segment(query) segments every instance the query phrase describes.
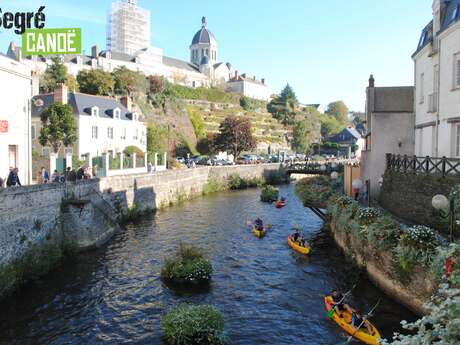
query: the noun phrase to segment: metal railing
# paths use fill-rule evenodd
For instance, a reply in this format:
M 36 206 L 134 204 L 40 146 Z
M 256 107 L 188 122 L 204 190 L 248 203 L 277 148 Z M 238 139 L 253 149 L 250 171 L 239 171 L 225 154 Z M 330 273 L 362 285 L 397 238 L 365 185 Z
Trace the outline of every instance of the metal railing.
M 443 157 L 429 157 L 431 156 L 422 157 L 402 155 L 386 154 L 386 167 L 388 171 L 392 171 L 408 173 L 438 174 L 444 177 L 450 175 L 460 175 L 460 159 Z

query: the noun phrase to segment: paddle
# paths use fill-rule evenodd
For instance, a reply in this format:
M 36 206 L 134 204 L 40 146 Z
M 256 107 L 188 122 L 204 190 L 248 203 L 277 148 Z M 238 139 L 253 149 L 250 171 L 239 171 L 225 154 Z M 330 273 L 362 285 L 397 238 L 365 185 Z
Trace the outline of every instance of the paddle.
M 372 308 L 370 312 L 369 312 L 363 317 L 363 321 L 361 323 L 351 336 L 349 336 L 347 340 L 344 344 L 348 344 L 353 338 L 354 336 L 365 323 L 368 316 L 372 316 L 372 314 L 378 306 L 380 304 L 381 300 L 379 299 L 375 306 Z
M 348 291 L 344 294 L 342 298 L 337 304 L 341 304 L 350 293 L 354 290 L 358 283 L 355 283 L 353 287 Z M 335 308 L 333 307 L 331 310 L 327 312 L 327 316 L 330 318 L 332 318 L 335 312 Z

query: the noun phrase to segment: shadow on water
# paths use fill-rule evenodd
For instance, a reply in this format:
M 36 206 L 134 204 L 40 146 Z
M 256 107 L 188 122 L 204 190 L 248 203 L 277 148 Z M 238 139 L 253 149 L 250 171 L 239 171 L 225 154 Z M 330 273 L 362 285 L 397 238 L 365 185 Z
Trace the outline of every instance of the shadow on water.
M 181 302 L 214 304 L 224 315 L 230 344 L 309 344 L 326 345 L 337 344 L 346 338 L 326 316 L 322 297 L 333 288 L 346 290 L 357 283 L 349 303 L 365 311 L 381 298 L 381 303 L 374 321 L 386 338 L 399 329 L 399 320 L 404 319 L 414 320 L 414 315 L 382 294 L 340 252 L 327 232 L 322 229 L 322 222 L 296 199 L 291 186 L 283 186 L 280 193 L 288 199 L 288 205 L 279 211 L 272 205 L 259 202 L 259 192 L 255 190 L 218 194 L 159 211 L 136 224 L 129 225 L 115 236 L 105 248 L 76 256 L 68 260 L 52 273 L 28 285 L 0 305 L 0 344 L 139 344 L 163 344 L 159 321 L 166 310 Z M 214 270 L 213 281 L 206 291 L 191 292 L 183 289 L 170 289 L 162 282 L 160 275 L 163 259 L 177 249 L 180 243 L 199 245 L 213 262 Z M 295 224 L 300 225 L 313 250 L 307 258 L 294 252 L 287 246 L 287 237 Z M 274 226 L 262 240 L 256 239 L 245 223 L 259 216 Z

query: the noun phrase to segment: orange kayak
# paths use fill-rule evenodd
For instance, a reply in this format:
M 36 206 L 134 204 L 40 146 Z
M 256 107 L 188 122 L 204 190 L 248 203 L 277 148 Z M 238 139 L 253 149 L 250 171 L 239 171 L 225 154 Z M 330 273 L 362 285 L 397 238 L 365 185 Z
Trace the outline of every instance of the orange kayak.
M 281 201 L 277 201 L 275 204 L 275 207 L 279 209 L 280 209 L 286 206 L 286 202 Z
M 339 315 L 336 311 L 332 311 L 333 307 L 331 303 L 333 299 L 331 296 L 326 296 L 324 299 L 325 307 L 328 314 L 332 314 L 331 319 L 337 323 L 342 329 L 350 335 L 362 342 L 366 344 L 373 345 L 380 345 L 380 339 L 381 337 L 379 332 L 371 322 L 370 324 L 373 331 L 373 335 L 369 334 L 367 327 L 363 326 L 358 330 L 351 323 L 352 317 L 349 311 L 345 310 Z

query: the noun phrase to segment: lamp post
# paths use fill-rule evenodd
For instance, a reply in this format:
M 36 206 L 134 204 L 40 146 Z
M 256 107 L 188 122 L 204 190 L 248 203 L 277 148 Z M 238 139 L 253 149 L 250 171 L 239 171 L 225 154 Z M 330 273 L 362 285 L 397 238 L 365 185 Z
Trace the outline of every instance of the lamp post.
M 446 196 L 439 194 L 432 197 L 432 207 L 439 211 L 442 218 L 448 219 L 448 227 L 451 242 L 455 241 L 454 235 L 456 222 L 455 205 L 455 201 L 453 197 L 449 200 Z
M 336 180 L 338 177 L 339 176 L 338 173 L 334 171 L 335 172 L 332 172 L 330 176 L 332 180 Z

